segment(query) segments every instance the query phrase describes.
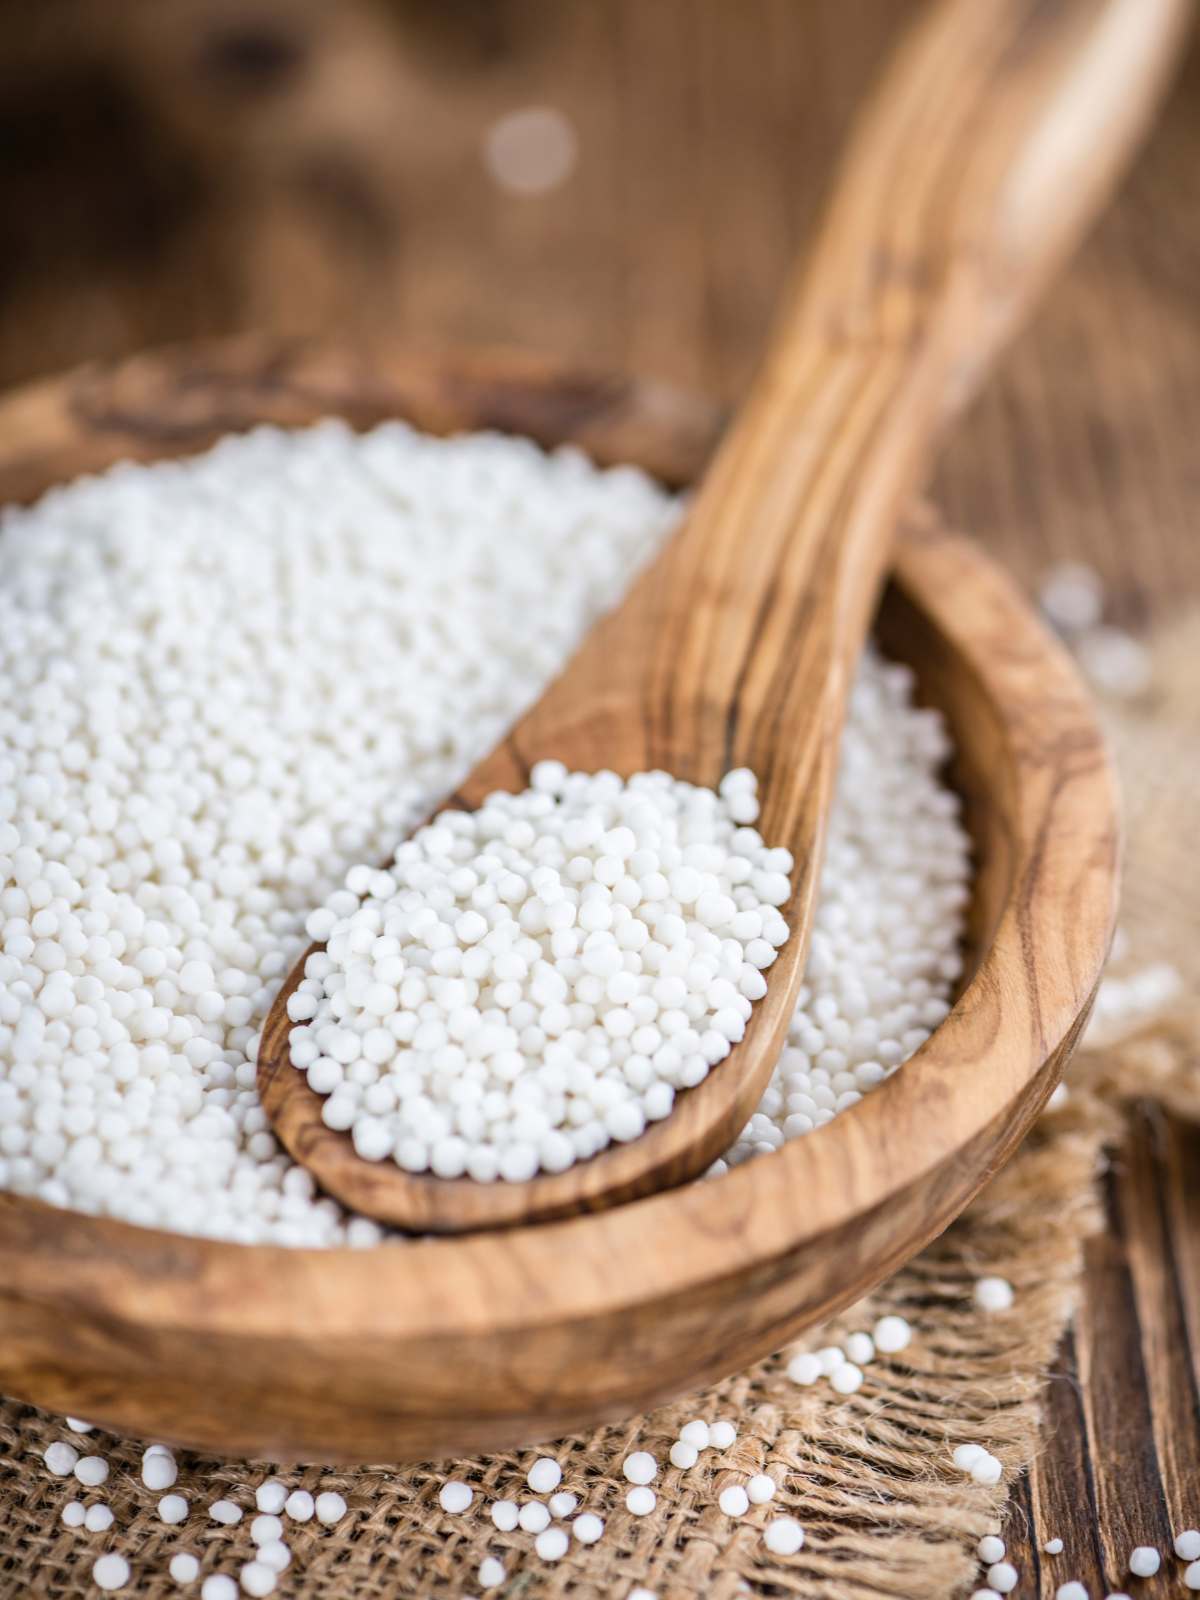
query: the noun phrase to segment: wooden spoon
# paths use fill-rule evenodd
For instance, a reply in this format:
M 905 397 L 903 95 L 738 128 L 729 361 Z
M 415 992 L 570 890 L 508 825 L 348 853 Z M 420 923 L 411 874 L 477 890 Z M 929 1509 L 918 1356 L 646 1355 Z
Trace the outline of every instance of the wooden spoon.
M 812 258 L 785 310 L 757 384 L 721 447 L 679 532 L 539 701 L 445 803 L 472 809 L 492 790 L 525 788 L 533 762 L 552 756 L 579 770 L 663 768 L 688 781 L 714 786 L 730 767 L 748 765 L 759 777 L 763 836 L 796 855 L 792 899 L 783 909 L 792 929 L 738 1047 L 647 1134 L 560 1173 L 513 1185 L 409 1175 L 390 1163 L 368 1163 L 320 1120 L 322 1102 L 288 1061 L 287 1000 L 303 974 L 303 957 L 279 993 L 261 1036 L 258 1089 L 281 1141 L 327 1191 L 355 1210 L 407 1230 L 451 1232 L 546 1219 L 613 1204 L 693 1178 L 726 1148 L 757 1106 L 777 1057 L 800 988 L 848 684 L 874 609 L 898 517 L 927 469 L 939 427 L 974 390 L 988 362 L 1093 217 L 1145 123 L 1187 6 L 1173 0 L 947 0 L 930 8 L 903 43 L 856 129 Z

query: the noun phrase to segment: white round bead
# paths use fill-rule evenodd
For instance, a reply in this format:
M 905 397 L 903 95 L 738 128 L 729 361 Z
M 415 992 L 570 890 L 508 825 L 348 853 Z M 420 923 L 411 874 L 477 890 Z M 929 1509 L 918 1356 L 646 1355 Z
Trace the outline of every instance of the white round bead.
M 94 1563 L 92 1569 L 92 1578 L 98 1588 L 107 1591 L 115 1591 L 123 1588 L 129 1581 L 131 1574 L 130 1566 L 125 1557 L 116 1553 L 108 1553 L 99 1557 Z
M 720 1509 L 725 1515 L 736 1518 L 745 1514 L 749 1507 L 750 1502 L 746 1489 L 739 1485 L 733 1485 L 724 1489 L 719 1496 L 718 1502 Z
M 538 1534 L 535 1540 L 535 1550 L 540 1559 L 549 1562 L 557 1561 L 567 1552 L 569 1541 L 566 1531 L 558 1527 L 549 1527 Z
M 803 1547 L 805 1537 L 803 1529 L 799 1522 L 790 1517 L 784 1516 L 772 1519 L 765 1527 L 763 1536 L 765 1545 L 775 1555 L 793 1555 Z
M 317 1521 L 326 1526 L 332 1526 L 341 1520 L 346 1514 L 347 1504 L 343 1496 L 336 1491 L 325 1491 L 315 1496 L 314 1509 Z M 466 1505 L 470 1503 L 471 1493 L 468 1489 Z M 451 1509 L 443 1500 L 444 1509 Z M 460 1490 L 465 1486 L 457 1485 Z
M 538 1494 L 546 1494 L 557 1488 L 562 1478 L 561 1466 L 552 1458 L 544 1457 L 535 1461 L 527 1473 L 527 1482 L 531 1490 Z
M 628 1455 L 624 1460 L 622 1470 L 626 1479 L 636 1485 L 645 1485 L 652 1482 L 658 1471 L 658 1464 L 653 1455 L 644 1451 L 636 1451 Z
M 491 1518 L 494 1525 L 498 1530 L 508 1532 L 513 1530 L 518 1526 L 519 1508 L 515 1502 L 504 1500 L 493 1502 L 491 1509 Z

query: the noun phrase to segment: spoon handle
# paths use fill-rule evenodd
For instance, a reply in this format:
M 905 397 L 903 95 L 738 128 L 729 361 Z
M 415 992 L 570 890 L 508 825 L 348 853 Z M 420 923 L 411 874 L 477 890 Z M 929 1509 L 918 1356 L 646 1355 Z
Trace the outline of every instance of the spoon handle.
M 645 727 L 625 735 L 643 761 L 706 782 L 729 765 L 749 764 L 763 781 L 763 833 L 773 839 L 803 838 L 809 806 L 823 814 L 829 742 L 838 736 L 847 681 L 869 625 L 898 516 L 922 481 L 939 429 L 975 391 L 991 359 L 1099 210 L 1150 119 L 1185 30 L 1193 0 L 941 0 L 925 9 L 886 69 L 843 160 L 815 246 L 790 293 L 753 391 L 710 468 L 684 527 L 643 579 L 616 627 L 600 626 L 586 645 L 594 675 L 618 705 L 637 693 Z M 790 781 L 772 782 L 772 763 L 783 760 Z M 813 773 L 813 786 L 790 779 L 797 770 Z

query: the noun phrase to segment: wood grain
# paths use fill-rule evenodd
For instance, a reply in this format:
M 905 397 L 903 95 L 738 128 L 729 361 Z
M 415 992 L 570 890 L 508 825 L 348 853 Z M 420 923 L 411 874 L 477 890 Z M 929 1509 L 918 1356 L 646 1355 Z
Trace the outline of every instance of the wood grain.
M 1183 1565 L 1170 1551 L 1175 1532 L 1200 1525 L 1200 1366 L 1194 1358 L 1196 1331 L 1200 1326 L 1200 1132 L 1147 1103 L 1134 1108 L 1131 1133 L 1107 1177 L 1105 1197 L 1112 1226 L 1088 1245 L 1079 1314 L 1048 1382 L 1044 1451 L 1032 1468 L 1026 1489 L 1011 1510 L 1005 1533 L 1016 1563 L 1047 1598 L 1068 1578 L 1078 1578 L 1096 1596 L 1129 1588 L 1128 1555 L 1137 1544 L 1151 1545 L 1164 1554 L 1159 1576 L 1138 1582 L 1134 1593 L 1152 1600 L 1180 1594 Z M 1065 1540 L 1061 1556 L 1046 1556 L 1042 1545 L 1054 1536 Z
M 359 1157 L 349 1135 L 323 1125 L 323 1100 L 289 1064 L 287 1001 L 303 977 L 310 946 L 280 990 L 261 1035 L 258 1089 L 281 1141 L 326 1190 L 354 1209 L 408 1231 L 459 1232 L 555 1218 L 623 1202 L 697 1177 L 727 1148 L 762 1099 L 793 1013 L 803 974 L 848 685 L 873 612 L 895 527 L 930 459 L 939 428 L 966 398 L 1104 199 L 1145 128 L 1175 54 L 1189 0 L 987 0 L 944 0 L 922 13 L 860 115 L 818 239 L 770 343 L 760 378 L 708 470 L 682 529 L 536 704 L 464 781 L 449 805 L 471 809 L 493 790 L 520 790 L 538 759 L 559 758 L 574 770 L 665 771 L 711 787 L 734 765 L 759 776 L 763 837 L 790 850 L 797 864 L 784 914 L 791 930 L 739 1045 L 699 1086 L 679 1095 L 668 1118 L 564 1172 L 517 1184 L 448 1180 Z
M 14 0 L 0 67 L 0 300 L 0 379 L 5 385 L 91 357 L 117 356 L 162 341 L 260 325 L 277 331 L 386 329 L 438 345 L 506 342 L 657 376 L 731 400 L 744 387 L 788 264 L 809 235 L 843 129 L 908 10 L 891 0 L 577 0 L 492 0 L 485 50 L 446 0 L 439 61 L 414 46 L 400 6 L 391 50 L 372 57 L 390 76 L 387 96 L 372 98 L 339 161 L 375 174 L 374 152 L 390 139 L 398 167 L 372 190 L 388 242 L 365 269 L 332 219 L 333 200 L 300 179 L 307 154 L 326 147 L 311 90 L 333 48 L 329 8 L 256 0 L 257 28 L 300 36 L 299 69 L 287 82 L 238 92 L 237 115 L 265 131 L 246 142 L 235 173 L 154 121 L 140 85 L 156 80 L 155 103 L 190 101 L 189 122 L 211 128 L 230 116 L 229 94 L 204 69 L 225 26 L 218 7 L 173 7 L 180 34 L 168 53 L 144 51 L 145 71 L 125 67 L 124 18 L 141 0 L 109 0 L 102 12 L 88 2 L 39 9 Z M 1200 539 L 1195 538 L 1200 426 L 1200 40 L 1194 39 L 1180 81 L 1143 161 L 1029 331 L 1018 339 L 942 457 L 934 492 L 951 516 L 1029 585 L 1053 558 L 1085 558 L 1102 572 L 1117 619 L 1141 628 L 1200 599 Z M 1200 1149 L 1177 1121 L 1145 1144 L 1158 1206 L 1124 1216 L 1123 1248 L 1159 1249 L 1158 1214 L 1172 1226 L 1160 1297 L 1147 1298 L 1139 1327 L 1164 1321 L 1183 1304 L 1188 1339 L 1177 1359 L 1194 1375 L 1192 1397 L 1148 1391 L 1145 1361 L 1117 1373 L 1131 1402 L 1148 1393 L 1159 1459 L 1194 1466 L 1200 1370 Z M 493 190 L 477 162 L 478 133 L 497 112 L 535 100 L 563 108 L 580 135 L 581 161 L 563 188 L 531 201 Z M 1077 1549 L 1089 1548 L 1087 1478 L 1124 1468 L 1102 1437 L 1090 1444 L 1080 1425 L 1081 1377 L 1069 1348 L 1054 1379 L 1039 1474 L 1076 1511 Z M 412 103 L 409 74 L 433 84 L 438 104 L 414 142 L 389 136 L 391 108 Z M 1027 1522 L 1020 1508 L 1005 1535 L 1029 1585 L 1039 1537 L 1064 1532 L 1061 1518 Z M 1189 1470 L 1166 1487 L 1174 1524 L 1200 1524 Z M 1050 1598 L 1060 1578 L 1045 1558 L 1034 1591 Z M 336 17 L 353 33 L 358 5 L 342 0 Z M 1164 1578 L 1144 1587 L 1148 1595 L 1175 1593 Z M 72 107 L 48 125 L 40 106 Z M 1084 1572 L 1094 1596 L 1107 1592 L 1095 1572 Z M 103 47 L 105 77 L 91 70 Z
M 903 1070 L 817 1136 L 723 1176 L 597 1214 L 507 1231 L 502 1245 L 478 1235 L 367 1250 L 304 1251 L 216 1244 L 55 1210 L 23 1197 L 0 1196 L 0 1391 L 122 1431 L 270 1459 L 420 1459 L 559 1436 L 599 1419 L 623 1416 L 759 1356 L 867 1289 L 940 1230 L 1015 1147 L 1054 1085 L 1092 1002 L 1114 910 L 1117 839 L 1113 777 L 1085 695 L 1066 656 L 1041 630 L 1008 582 L 977 553 L 926 516 L 909 523 L 880 622 L 886 648 L 915 665 L 923 696 L 944 710 L 958 747 L 954 773 L 983 868 L 974 884 L 972 973 L 950 1017 Z M 143 358 L 107 373 L 98 367 L 0 404 L 0 439 L 26 441 L 0 460 L 0 500 L 12 484 L 35 488 L 28 456 L 69 471 L 69 438 L 78 433 L 80 463 L 123 453 L 134 439 L 145 458 L 187 451 L 253 395 L 264 420 L 293 420 L 357 385 L 353 415 L 366 422 L 413 396 L 426 423 L 441 406 L 442 427 L 489 426 L 512 413 L 540 416 L 542 438 L 619 439 L 623 457 L 680 460 L 700 435 L 695 403 L 683 404 L 678 438 L 663 391 L 551 375 L 542 398 L 517 399 L 523 368 L 423 364 L 361 355 L 352 362 L 259 344 Z M 553 423 L 555 393 L 591 397 Z M 645 447 L 630 437 L 629 418 L 640 417 Z

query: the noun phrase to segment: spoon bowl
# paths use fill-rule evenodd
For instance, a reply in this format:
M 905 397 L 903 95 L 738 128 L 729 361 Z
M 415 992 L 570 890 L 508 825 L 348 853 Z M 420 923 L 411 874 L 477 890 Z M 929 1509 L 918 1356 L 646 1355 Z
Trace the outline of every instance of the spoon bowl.
M 243 1457 L 334 1462 L 422 1460 L 533 1443 L 622 1418 L 763 1356 L 867 1291 L 939 1233 L 1020 1142 L 1057 1082 L 1089 1011 L 1113 925 L 1118 834 L 1114 780 L 1087 696 L 1066 653 L 1048 636 L 1009 580 L 977 549 L 920 512 L 907 517 L 875 631 L 886 653 L 914 668 L 920 700 L 944 714 L 956 749 L 949 779 L 962 797 L 975 857 L 965 982 L 951 1015 L 903 1068 L 825 1128 L 724 1175 L 593 1214 L 488 1236 L 427 1239 L 364 1250 L 288 1250 L 192 1238 L 54 1208 L 26 1196 L 0 1193 L 0 1391 L 115 1431 Z M 654 385 L 584 374 L 527 356 L 417 359 L 376 347 L 369 353 L 248 339 L 229 344 L 184 347 L 46 381 L 0 402 L 0 503 L 119 461 L 193 454 L 226 432 L 340 415 L 362 428 L 396 415 L 435 432 L 492 427 L 581 446 L 602 463 L 631 460 L 677 487 L 698 478 L 722 420 L 702 402 Z

